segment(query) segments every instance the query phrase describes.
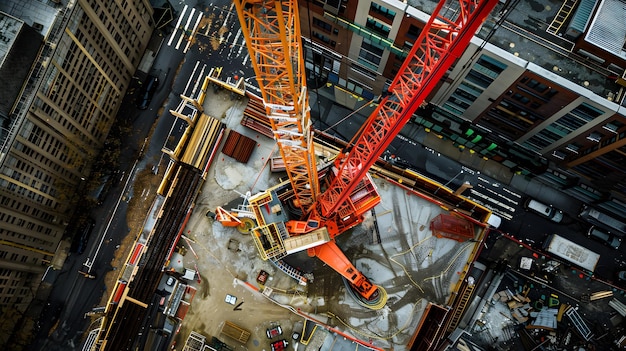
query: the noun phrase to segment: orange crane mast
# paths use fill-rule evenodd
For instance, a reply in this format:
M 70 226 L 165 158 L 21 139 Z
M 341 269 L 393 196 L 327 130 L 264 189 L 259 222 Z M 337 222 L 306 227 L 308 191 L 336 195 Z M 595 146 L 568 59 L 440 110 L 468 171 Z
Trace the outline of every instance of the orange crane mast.
M 266 0 L 234 0 L 270 121 L 293 188 L 295 199 L 291 202 L 302 211 L 299 217 L 286 224 L 268 224 L 259 208 L 255 209 L 258 225 L 264 228 L 266 237 L 259 233 L 259 248 L 278 257 L 276 246 L 289 237 L 321 230 L 327 231 L 328 241 L 324 240 L 306 248 L 310 255 L 318 257 L 346 279 L 363 305 L 372 308 L 382 308 L 386 301 L 386 293 L 355 268 L 332 239 L 363 221 L 363 216 L 380 202 L 380 197 L 368 174 L 370 168 L 385 150 L 452 64 L 461 56 L 475 33 L 499 0 L 441 0 L 409 53 L 407 58 L 389 88 L 389 92 L 349 144 L 338 156 L 319 184 L 311 137 L 308 100 L 305 87 L 299 28 L 297 1 Z M 268 194 L 260 203 L 269 208 Z
M 234 1 L 257 80 L 276 141 L 296 197 L 295 205 L 307 213 L 319 194 L 319 187 L 310 122 L 310 110 L 305 82 L 304 61 L 301 55 L 302 49 L 297 0 L 271 1 L 238 0 Z

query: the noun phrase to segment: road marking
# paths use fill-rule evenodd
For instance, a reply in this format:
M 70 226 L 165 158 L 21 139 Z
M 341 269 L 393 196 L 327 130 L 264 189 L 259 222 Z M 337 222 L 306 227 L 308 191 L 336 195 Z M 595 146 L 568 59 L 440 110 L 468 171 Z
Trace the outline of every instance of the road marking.
M 242 29 L 238 30 L 233 41 L 233 50 L 230 50 L 228 56 L 229 59 L 231 56 L 231 54 L 238 45 L 236 44 L 242 32 L 241 30 Z M 242 50 L 242 49 L 241 45 L 238 49 L 238 52 L 236 56 L 239 56 Z
M 182 95 L 187 96 L 187 90 L 192 79 L 200 62 L 198 61 L 197 61 L 191 74 L 191 76 L 187 83 L 187 84 L 184 90 Z
M 186 3 L 179 17 L 173 32 L 172 33 L 169 40 L 167 45 L 170 47 L 174 36 L 175 35 L 178 28 L 187 9 L 188 5 Z
M 508 210 L 513 213 L 514 211 L 515 213 L 515 208 L 512 207 L 493 198 L 488 196 L 489 195 L 484 194 L 473 189 L 470 190 L 472 194 L 492 203 L 500 206 Z
M 483 185 L 481 184 L 477 184 L 478 187 L 482 188 L 500 198 L 505 200 L 514 205 L 518 205 L 519 203 L 519 202 L 514 200 L 514 199 L 509 198 L 502 194 L 491 189 L 487 188 Z
M 184 50 L 183 49 L 183 53 L 186 53 L 188 50 L 191 44 L 195 33 L 200 22 L 203 17 L 203 13 L 199 11 L 199 15 L 193 28 L 188 39 L 188 42 Z
M 196 91 L 197 91 L 198 86 L 204 82 L 205 81 L 201 78 L 204 76 L 204 71 L 207 65 L 205 64 L 204 64 L 199 74 L 195 84 L 190 95 L 193 96 L 194 96 Z M 197 96 L 196 99 L 198 98 Z
M 191 11 L 190 15 L 188 18 L 184 28 L 181 33 L 181 35 L 176 46 L 176 50 L 178 50 L 187 30 L 195 12 L 195 8 L 192 8 Z
M 190 23 L 192 18 L 193 18 L 195 12 L 195 8 L 192 8 L 190 15 L 188 19 L 184 28 L 184 31 L 188 30 L 189 26 Z

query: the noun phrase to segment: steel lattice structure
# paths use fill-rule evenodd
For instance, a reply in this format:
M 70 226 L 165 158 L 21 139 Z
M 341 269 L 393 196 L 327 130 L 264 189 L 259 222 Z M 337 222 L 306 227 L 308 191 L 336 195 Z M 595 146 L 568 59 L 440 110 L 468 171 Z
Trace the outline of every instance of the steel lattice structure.
M 307 213 L 316 199 L 319 192 L 319 185 L 311 133 L 309 108 L 305 77 L 297 0 L 269 1 L 241 0 L 243 1 L 234 1 L 250 55 L 251 60 L 260 88 L 268 117 L 278 146 L 297 199 L 294 204 Z

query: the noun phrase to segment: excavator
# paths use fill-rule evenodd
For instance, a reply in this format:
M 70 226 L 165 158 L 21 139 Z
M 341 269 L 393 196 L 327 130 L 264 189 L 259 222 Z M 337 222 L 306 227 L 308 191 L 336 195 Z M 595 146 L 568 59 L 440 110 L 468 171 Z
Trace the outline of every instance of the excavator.
M 395 78 L 373 112 L 345 148 L 335 157 L 326 163 L 319 161 L 314 148 L 308 101 L 297 0 L 234 0 L 235 5 L 262 97 L 268 119 L 288 176 L 288 182 L 246 198 L 256 225 L 251 231 L 263 259 L 270 259 L 280 267 L 286 267 L 281 259 L 295 252 L 306 250 L 309 256 L 318 258 L 343 276 L 353 295 L 361 305 L 371 309 L 380 309 L 386 304 L 387 295 L 383 288 L 375 284 L 352 264 L 335 242 L 334 238 L 363 222 L 365 217 L 380 201 L 380 196 L 368 173 L 370 168 L 382 154 L 450 67 L 461 55 L 498 0 L 441 0 L 413 46 Z M 232 217 L 223 224 L 238 224 Z M 289 273 L 288 267 L 282 269 Z

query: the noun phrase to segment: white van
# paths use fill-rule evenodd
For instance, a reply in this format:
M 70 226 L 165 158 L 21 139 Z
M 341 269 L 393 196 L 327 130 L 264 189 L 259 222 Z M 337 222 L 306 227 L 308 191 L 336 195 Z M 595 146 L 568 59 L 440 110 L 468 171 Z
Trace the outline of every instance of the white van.
M 544 204 L 536 200 L 528 198 L 524 204 L 525 209 L 533 211 L 547 218 L 556 223 L 560 223 L 563 218 L 563 212 L 549 205 Z

